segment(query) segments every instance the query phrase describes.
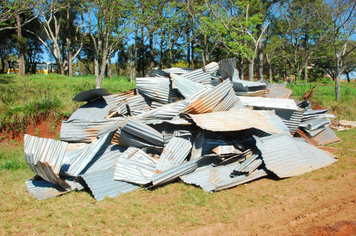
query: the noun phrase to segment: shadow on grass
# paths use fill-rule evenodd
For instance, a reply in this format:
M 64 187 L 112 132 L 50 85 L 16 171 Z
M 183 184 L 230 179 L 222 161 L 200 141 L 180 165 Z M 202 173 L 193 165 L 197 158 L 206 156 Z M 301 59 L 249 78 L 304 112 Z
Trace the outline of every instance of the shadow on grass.
M 11 79 L 12 78 L 8 78 L 0 75 L 0 84 L 8 84 L 12 82 Z

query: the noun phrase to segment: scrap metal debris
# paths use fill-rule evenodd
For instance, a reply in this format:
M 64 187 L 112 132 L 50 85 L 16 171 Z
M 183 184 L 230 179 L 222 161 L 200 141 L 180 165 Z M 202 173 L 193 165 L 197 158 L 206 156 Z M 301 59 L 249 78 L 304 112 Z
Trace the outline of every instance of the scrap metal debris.
M 285 88 L 286 83 L 276 84 L 240 80 L 235 58 L 209 63 L 204 68 L 195 70 L 179 68 L 163 70 L 156 69 L 148 73 L 147 77 L 137 78 L 137 89 L 125 93 L 111 94 L 103 89 L 93 89 L 79 94 L 72 100 L 86 102 L 67 121 L 63 121 L 59 141 L 25 135 L 24 150 L 25 158 L 32 171 L 36 174 L 33 178 L 26 180 L 26 186 L 31 195 L 40 200 L 60 195 L 72 191 L 86 190 L 98 201 L 108 197 L 113 197 L 142 188 L 151 188 L 179 180 L 185 183 L 200 186 L 204 191 L 215 192 L 268 176 L 283 178 L 295 176 L 327 166 L 337 161 L 333 155 L 314 146 L 340 141 L 330 127 L 332 115 L 327 114 L 327 110 L 311 110 L 309 101 L 298 102 L 289 98 L 292 90 Z

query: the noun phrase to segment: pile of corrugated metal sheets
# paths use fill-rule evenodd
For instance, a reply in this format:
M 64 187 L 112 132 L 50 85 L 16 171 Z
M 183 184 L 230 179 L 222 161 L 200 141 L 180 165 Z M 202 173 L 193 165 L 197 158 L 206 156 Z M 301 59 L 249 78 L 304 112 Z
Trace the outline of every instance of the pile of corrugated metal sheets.
M 97 200 L 116 196 L 142 188 L 153 188 L 174 181 L 178 181 L 199 186 L 205 191 L 213 192 L 229 188 L 270 175 L 285 178 L 301 174 L 330 165 L 336 161 L 334 157 L 309 144 L 324 144 L 338 139 L 329 127 L 329 117 L 325 110 L 315 111 L 288 98 L 285 86 L 239 80 L 236 66 L 236 59 L 226 59 L 217 63 L 213 62 L 200 69 L 194 70 L 174 68 L 162 71 L 157 69 L 142 78 L 137 78 L 137 89 L 125 93 L 109 94 L 105 89 L 97 89 L 86 91 L 77 95 L 73 100 L 85 102 L 67 121 L 63 121 L 59 140 L 40 138 L 26 135 L 24 146 L 25 159 L 36 176 L 26 181 L 27 190 L 37 199 L 45 199 L 69 192 L 86 190 Z M 263 98 L 270 91 L 276 91 Z

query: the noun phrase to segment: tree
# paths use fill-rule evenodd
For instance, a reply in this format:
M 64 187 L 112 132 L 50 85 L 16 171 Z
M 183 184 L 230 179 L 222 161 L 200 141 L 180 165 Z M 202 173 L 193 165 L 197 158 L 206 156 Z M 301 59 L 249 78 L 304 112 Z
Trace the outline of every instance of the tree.
M 285 54 L 283 54 L 291 67 L 293 75 L 298 79 L 302 78 L 302 74 L 304 70 L 304 77 L 305 83 L 307 76 L 307 68 L 315 53 L 319 51 L 319 46 L 327 35 L 328 31 L 318 16 L 322 16 L 325 17 L 326 11 L 325 6 L 321 0 L 291 0 L 282 6 L 280 23 L 281 27 L 279 32 L 284 41 L 283 45 Z
M 38 5 L 37 10 L 39 14 L 39 18 L 46 37 L 39 35 L 32 31 L 31 32 L 37 36 L 39 41 L 43 44 L 55 59 L 59 73 L 63 74 L 69 69 L 70 77 L 72 73 L 72 68 L 71 63 L 73 62 L 80 52 L 83 44 L 83 38 L 79 32 L 83 27 L 83 18 L 77 17 L 78 12 L 78 8 L 80 8 L 80 2 L 74 0 L 56 1 L 52 0 L 50 1 L 45 1 Z
M 247 59 L 249 66 L 248 77 L 251 82 L 253 80 L 254 68 L 254 62 L 256 58 L 260 42 L 269 23 L 263 25 L 263 17 L 261 13 L 257 12 L 251 15 L 250 8 L 250 1 L 242 0 L 213 1 L 209 0 L 205 0 L 203 6 L 197 6 L 193 0 L 188 0 L 188 9 L 193 18 L 201 30 L 203 31 L 213 39 L 221 43 L 228 51 L 237 56 L 242 56 L 242 58 Z M 258 30 L 256 29 L 255 25 L 262 25 L 262 29 Z
M 120 43 L 130 35 L 133 31 L 133 21 L 135 18 L 137 11 L 137 5 L 131 1 L 127 2 L 123 0 L 118 0 L 114 2 L 107 0 L 95 0 L 85 5 L 86 14 L 88 18 L 87 25 L 87 31 L 93 41 L 94 70 L 96 82 L 96 87 L 100 88 L 105 75 L 106 65 L 110 56 L 114 53 L 117 46 Z
M 11 1 L 0 1 L 0 31 L 11 29 L 16 29 L 23 26 L 28 23 L 37 18 L 37 16 L 36 12 L 31 10 L 34 8 L 38 5 L 39 1 L 37 0 L 28 0 L 22 1 L 18 0 L 15 0 Z M 13 24 L 17 21 L 17 16 L 23 14 L 24 17 L 25 16 L 22 20 L 20 24 Z
M 329 13 L 329 17 L 325 19 L 326 18 L 321 17 L 321 19 L 328 28 L 330 32 L 329 43 L 333 45 L 334 59 L 335 89 L 335 94 L 336 100 L 340 100 L 341 97 L 340 92 L 340 84 L 341 76 L 347 68 L 347 59 L 356 48 L 355 35 L 356 37 L 356 2 L 352 0 L 331 0 L 325 2 Z

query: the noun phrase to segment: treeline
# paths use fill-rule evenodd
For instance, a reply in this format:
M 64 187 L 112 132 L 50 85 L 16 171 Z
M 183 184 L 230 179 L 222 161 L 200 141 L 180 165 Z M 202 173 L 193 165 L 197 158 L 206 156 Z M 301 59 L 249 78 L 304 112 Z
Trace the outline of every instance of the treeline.
M 34 64 L 40 60 L 45 48 L 58 66 L 59 73 L 72 76 L 74 72 L 82 74 L 95 74 L 97 87 L 100 87 L 104 77 L 119 74 L 133 78 L 144 75 L 153 68 L 184 67 L 201 67 L 205 63 L 235 56 L 238 60 L 237 68 L 242 79 L 275 80 L 283 79 L 298 80 L 314 80 L 329 75 L 335 81 L 336 99 L 340 98 L 340 81 L 342 73 L 348 75 L 356 68 L 356 2 L 352 0 L 226 0 L 219 1 L 203 0 L 178 0 L 174 1 L 156 0 L 145 1 L 103 0 L 86 1 L 82 0 L 31 0 L 21 1 L 16 0 L 0 2 L 0 56 L 3 70 L 6 60 L 16 58 L 19 62 L 19 75 L 34 71 Z

